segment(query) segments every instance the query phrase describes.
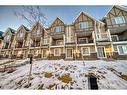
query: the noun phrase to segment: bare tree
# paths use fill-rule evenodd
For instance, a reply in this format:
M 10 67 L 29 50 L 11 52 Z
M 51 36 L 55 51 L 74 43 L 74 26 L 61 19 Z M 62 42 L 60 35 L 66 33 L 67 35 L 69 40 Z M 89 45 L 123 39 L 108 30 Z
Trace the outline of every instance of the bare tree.
M 30 26 L 30 28 L 33 24 L 38 23 L 40 23 L 44 29 L 44 25 L 46 24 L 46 18 L 45 14 L 44 14 L 39 6 L 22 6 L 21 10 L 19 12 L 15 11 L 14 14 L 16 16 L 19 18 L 23 18 L 22 19 L 27 21 L 28 22 L 28 26 Z M 31 78 L 32 64 L 32 55 L 30 58 L 30 68 L 28 82 L 28 86 L 31 84 L 29 83 Z M 36 29 L 35 31 L 37 31 Z
M 21 10 L 19 12 L 15 11 L 14 14 L 16 16 L 19 18 L 19 17 L 27 21 L 29 26 L 30 26 L 38 22 L 42 24 L 43 27 L 46 23 L 46 19 L 47 19 L 45 15 L 42 11 L 40 7 L 38 6 L 22 6 Z

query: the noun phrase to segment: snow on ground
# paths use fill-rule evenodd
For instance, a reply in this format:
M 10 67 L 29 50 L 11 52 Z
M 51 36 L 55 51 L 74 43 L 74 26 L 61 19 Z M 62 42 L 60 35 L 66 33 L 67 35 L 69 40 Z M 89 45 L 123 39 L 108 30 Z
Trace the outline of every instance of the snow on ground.
M 106 61 L 101 60 L 91 61 L 85 61 L 85 65 L 83 62 L 84 61 L 73 61 L 55 60 L 39 60 L 33 62 L 32 74 L 30 82 L 30 85 L 28 85 L 29 72 L 30 64 L 22 65 L 17 67 L 15 71 L 11 73 L 3 72 L 5 73 L 0 73 L 0 89 L 88 89 L 88 75 L 91 74 L 92 74 L 97 77 L 99 90 L 100 89 L 127 89 L 127 80 L 121 78 L 122 75 L 127 75 L 127 60 Z M 16 64 L 21 64 L 25 62 L 25 60 L 29 60 L 27 59 L 24 60 L 16 61 Z

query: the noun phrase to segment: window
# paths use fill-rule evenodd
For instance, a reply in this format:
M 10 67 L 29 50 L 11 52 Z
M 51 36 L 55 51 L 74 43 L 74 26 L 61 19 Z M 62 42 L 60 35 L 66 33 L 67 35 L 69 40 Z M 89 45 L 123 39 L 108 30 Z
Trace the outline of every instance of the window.
M 40 30 L 38 28 L 37 33 L 38 36 L 40 34 Z
M 44 39 L 44 44 L 48 44 L 48 39 Z
M 80 22 L 80 27 L 81 29 L 85 29 L 89 27 L 88 24 L 88 22 Z
M 61 26 L 58 26 L 54 28 L 54 32 L 61 32 Z
M 54 56 L 60 56 L 60 49 L 58 48 L 56 49 L 54 49 Z
M 116 17 L 112 19 L 112 23 L 115 24 L 120 24 L 125 23 L 125 21 L 124 16 L 119 16 L 121 17 Z
M 122 45 L 124 46 L 118 46 L 118 51 L 119 55 L 123 55 L 127 54 L 127 45 Z
M 10 39 L 10 35 L 7 35 L 6 40 L 8 41 Z
M 43 50 L 43 58 L 46 58 L 47 56 L 47 50 Z
M 83 44 L 84 43 L 88 43 L 88 39 L 86 38 L 80 38 L 78 39 L 79 43 Z
M 23 37 L 23 33 L 20 33 L 19 36 L 22 37 Z
M 90 47 L 83 47 L 82 50 L 82 55 L 90 55 Z
M 115 42 L 119 40 L 118 37 L 118 35 L 111 35 L 112 41 L 116 41 Z

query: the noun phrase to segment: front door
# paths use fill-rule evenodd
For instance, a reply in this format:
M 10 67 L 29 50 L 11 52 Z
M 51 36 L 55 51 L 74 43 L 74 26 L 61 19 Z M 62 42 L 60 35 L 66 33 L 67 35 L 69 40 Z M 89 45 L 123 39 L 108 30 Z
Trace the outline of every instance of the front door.
M 46 58 L 47 56 L 47 50 L 45 50 L 47 49 L 43 50 L 43 58 Z
M 97 48 L 98 54 L 98 58 L 105 58 L 106 56 L 105 52 L 105 48 L 103 47 L 99 47 Z
M 69 48 L 67 49 L 66 50 L 66 58 L 73 58 L 73 49 Z

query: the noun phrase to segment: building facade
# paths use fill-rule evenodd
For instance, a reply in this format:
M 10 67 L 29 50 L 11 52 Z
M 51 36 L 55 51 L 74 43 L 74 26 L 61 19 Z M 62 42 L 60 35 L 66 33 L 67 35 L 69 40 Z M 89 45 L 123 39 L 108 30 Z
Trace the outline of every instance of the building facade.
M 51 25 L 47 28 L 45 28 L 39 23 L 34 24 L 31 28 L 31 29 L 26 28 L 23 24 L 16 30 L 9 28 L 2 34 L 3 38 L 0 44 L 1 48 L 0 52 L 0 56 L 3 58 L 27 58 L 29 55 L 33 55 L 34 58 L 39 58 L 51 60 L 63 59 L 68 60 L 86 60 L 107 59 L 127 59 L 127 9 L 121 6 L 113 6 L 108 12 L 102 19 L 103 20 L 98 20 L 93 17 L 87 13 L 83 12 L 80 13 L 75 19 L 72 24 L 65 24 L 61 19 L 57 17 Z

